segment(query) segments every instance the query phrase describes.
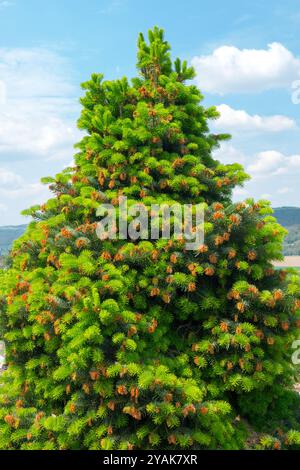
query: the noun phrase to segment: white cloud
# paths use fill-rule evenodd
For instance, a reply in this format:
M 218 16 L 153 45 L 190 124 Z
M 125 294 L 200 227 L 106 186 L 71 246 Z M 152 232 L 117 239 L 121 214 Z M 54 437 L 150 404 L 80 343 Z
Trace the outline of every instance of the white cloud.
M 73 86 L 71 78 L 72 73 L 67 62 L 58 53 L 42 48 L 0 49 L 0 201 L 1 207 L 7 207 L 7 211 L 1 210 L 0 225 L 22 223 L 23 218 L 18 215 L 24 208 L 41 203 L 49 198 L 49 192 L 47 188 L 39 183 L 40 177 L 57 171 L 71 160 L 74 153 L 73 145 L 83 136 L 76 128 L 76 120 L 80 106 L 77 102 L 78 89 Z M 24 165 L 24 160 L 28 160 L 28 165 Z M 51 160 L 50 170 L 47 162 Z M 19 176 L 15 171 L 19 167 Z M 60 163 L 53 161 L 60 159 Z
M 280 43 L 275 42 L 268 45 L 266 49 L 238 49 L 237 47 L 224 45 L 214 50 L 211 55 L 196 56 L 192 60 L 192 64 L 195 68 L 197 73 L 196 81 L 200 88 L 205 91 L 222 95 L 228 93 L 236 93 L 259 92 L 276 88 L 290 88 L 292 82 L 300 76 L 300 60 L 293 55 L 287 48 Z
M 69 158 L 73 152 L 72 147 L 78 138 L 78 134 L 74 126 L 58 116 L 54 116 L 50 114 L 44 114 L 35 109 L 28 107 L 28 110 L 24 112 L 21 116 L 12 114 L 6 119 L 4 115 L 0 112 L 0 154 L 5 152 L 20 153 L 27 153 L 29 156 L 42 157 L 50 159 L 59 156 L 64 159 Z
M 6 0 L 2 0 L 1 2 L 0 0 L 0 9 L 1 9 L 12 6 L 14 3 L 10 1 Z
M 282 163 L 275 172 L 274 175 L 278 176 L 289 175 L 298 175 L 300 172 L 300 155 L 296 155 L 288 156 L 283 155 Z
M 30 204 L 39 204 L 45 201 L 45 199 L 48 199 L 50 193 L 48 187 L 39 183 L 27 183 L 23 181 L 21 185 L 17 187 L 4 188 L 0 188 L 0 197 L 6 200 L 11 200 L 16 201 L 14 200 L 22 201 L 23 207 L 24 209 L 24 200 L 30 200 Z
M 268 178 L 272 176 L 289 175 L 296 177 L 300 172 L 300 154 L 286 155 L 278 151 L 274 150 L 263 151 L 250 156 L 246 155 L 231 144 L 227 142 L 221 144 L 220 148 L 214 151 L 213 157 L 222 163 L 227 164 L 236 162 L 244 165 L 246 172 L 252 176 L 252 180 L 255 180 L 263 178 Z M 284 193 L 289 192 L 293 189 L 285 186 L 281 192 Z
M 24 178 L 12 171 L 4 168 L 0 168 L 0 214 L 1 212 L 0 224 L 11 224 L 22 223 L 22 218 L 17 215 L 26 207 L 29 207 L 36 204 L 40 204 L 49 198 L 50 192 L 47 186 L 43 185 L 40 183 L 29 183 Z
M 300 172 L 300 155 L 288 155 L 274 150 L 266 151 L 251 155 L 247 155 L 233 146 L 232 143 L 224 142 L 218 150 L 214 152 L 214 157 L 223 163 L 232 163 L 236 162 L 243 165 L 247 173 L 251 176 L 251 180 L 246 182 L 243 188 L 238 187 L 234 189 L 233 194 L 234 200 L 244 199 L 248 197 L 253 197 L 256 199 L 270 199 L 274 207 L 285 205 L 300 206 L 299 186 Z
M 294 192 L 294 190 L 292 188 L 288 187 L 283 187 L 279 189 L 278 189 L 277 193 L 280 194 L 285 195 L 283 194 L 288 194 Z
M 28 183 L 23 181 L 19 186 L 12 186 L 4 188 L 0 186 L 0 211 L 2 215 L 0 219 L 0 225 L 14 225 L 22 223 L 26 223 L 28 219 L 23 216 L 19 215 L 24 208 L 27 208 L 32 206 L 41 204 L 48 200 L 51 193 L 50 192 L 47 186 L 43 185 L 40 183 Z
M 3 206 L 3 201 L 8 202 L 8 200 L 18 200 L 23 202 L 24 198 L 31 198 L 33 197 L 35 201 L 41 202 L 40 197 L 49 196 L 49 191 L 47 186 L 39 182 L 37 183 L 30 183 L 26 181 L 23 177 L 12 171 L 0 167 L 0 195 L 1 203 Z
M 284 131 L 296 128 L 296 124 L 294 120 L 286 116 L 280 115 L 267 116 L 253 115 L 248 114 L 245 110 L 236 110 L 225 104 L 216 107 L 220 113 L 220 118 L 212 123 L 214 128 L 230 131 L 261 132 L 277 132 Z
M 268 178 L 271 176 L 290 175 L 295 176 L 300 174 L 300 155 L 286 155 L 282 153 L 277 151 L 272 150 L 258 153 L 255 157 L 255 161 L 247 167 L 247 171 L 255 178 Z
M 21 153 L 31 157 L 36 157 L 48 159 L 61 157 L 69 160 L 73 152 L 73 144 L 79 139 L 79 132 L 76 128 L 72 114 L 77 110 L 75 95 L 75 90 L 71 83 L 69 70 L 65 61 L 57 54 L 46 49 L 24 49 L 0 49 L 0 101 L 2 105 L 0 111 L 0 161 L 2 155 Z
M 63 57 L 56 53 L 45 48 L 15 48 L 11 49 L 5 48 L 0 48 L 0 61 L 1 79 L 7 81 L 14 97 L 22 98 L 31 97 L 63 97 L 73 92 L 74 88 L 68 79 L 70 71 L 67 63 Z
M 248 166 L 247 171 L 256 177 L 261 177 L 270 176 L 270 174 L 274 174 L 284 163 L 284 155 L 279 152 L 275 151 L 265 151 L 257 154 L 255 162 Z
M 0 187 L 5 187 L 15 185 L 13 186 L 18 186 L 21 184 L 22 180 L 22 178 L 18 175 L 11 171 L 3 168 L 0 168 Z

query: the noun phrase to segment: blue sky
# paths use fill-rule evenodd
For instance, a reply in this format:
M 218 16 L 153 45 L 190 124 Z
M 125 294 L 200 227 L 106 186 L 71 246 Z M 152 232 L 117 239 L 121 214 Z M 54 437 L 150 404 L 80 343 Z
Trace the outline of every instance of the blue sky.
M 274 206 L 285 205 L 300 206 L 299 178 L 300 174 L 300 92 L 300 45 L 299 40 L 300 14 L 300 1 L 294 0 L 265 2 L 256 0 L 239 2 L 232 0 L 211 2 L 190 0 L 184 2 L 165 0 L 140 1 L 129 0 L 52 0 L 48 3 L 37 0 L 0 0 L 0 225 L 22 223 L 21 210 L 33 204 L 43 202 L 48 196 L 47 189 L 38 183 L 42 176 L 54 174 L 72 161 L 73 145 L 82 136 L 76 128 L 76 120 L 80 111 L 78 100 L 81 93 L 79 85 L 93 72 L 103 72 L 108 79 L 135 74 L 136 42 L 139 31 L 145 32 L 154 25 L 162 26 L 172 47 L 173 56 L 187 59 L 195 66 L 197 73 L 196 82 L 205 96 L 205 105 L 218 105 L 222 118 L 211 126 L 213 131 L 230 132 L 234 137 L 215 154 L 223 162 L 240 161 L 252 176 L 252 181 L 234 193 L 236 199 L 268 197 Z

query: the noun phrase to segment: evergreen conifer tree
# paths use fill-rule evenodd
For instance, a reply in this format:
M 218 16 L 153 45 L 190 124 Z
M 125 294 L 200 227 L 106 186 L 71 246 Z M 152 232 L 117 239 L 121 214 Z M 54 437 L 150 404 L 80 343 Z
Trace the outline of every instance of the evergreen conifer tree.
M 81 101 L 83 108 L 78 127 L 87 132 L 77 147 L 75 166 L 42 181 L 50 186 L 54 196 L 44 204 L 24 212 L 34 218 L 24 235 L 15 243 L 10 255 L 9 268 L 2 274 L 0 290 L 1 336 L 5 341 L 8 369 L 0 378 L 0 448 L 5 449 L 236 449 L 248 447 L 249 427 L 265 431 L 256 445 L 269 448 L 300 445 L 300 436 L 296 422 L 287 424 L 287 415 L 300 405 L 292 388 L 295 377 L 291 347 L 300 323 L 300 289 L 297 275 L 273 269 L 272 261 L 282 258 L 282 242 L 286 232 L 275 220 L 268 202 L 248 200 L 241 203 L 232 203 L 232 190 L 248 178 L 239 164 L 225 165 L 214 159 L 211 152 L 228 136 L 209 133 L 208 120 L 219 118 L 216 109 L 201 106 L 202 95 L 195 85 L 185 83 L 194 77 L 194 70 L 178 59 L 172 64 L 169 45 L 164 38 L 163 31 L 155 27 L 149 34 L 148 42 L 140 35 L 138 41 L 138 78 L 104 81 L 102 75 L 96 73 L 82 86 L 86 93 Z M 119 196 L 127 196 L 129 206 L 139 201 L 147 208 L 154 204 L 205 203 L 205 242 L 194 251 L 185 251 L 185 241 L 180 239 L 139 240 L 99 239 L 96 233 L 97 209 L 108 201 L 117 207 Z

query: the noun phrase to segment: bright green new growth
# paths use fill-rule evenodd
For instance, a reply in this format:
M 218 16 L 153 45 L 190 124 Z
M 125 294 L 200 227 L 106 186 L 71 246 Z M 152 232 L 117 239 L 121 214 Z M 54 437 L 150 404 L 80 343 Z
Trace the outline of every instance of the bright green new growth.
M 8 369 L 0 378 L 0 449 L 193 449 L 212 448 L 235 449 L 257 445 L 261 447 L 300 446 L 299 426 L 289 418 L 300 404 L 292 390 L 295 370 L 291 360 L 293 339 L 297 338 L 300 309 L 299 276 L 272 269 L 272 260 L 280 259 L 285 231 L 277 223 L 267 201 L 232 204 L 232 189 L 246 180 L 247 176 L 240 165 L 224 165 L 212 158 L 212 152 L 228 135 L 210 135 L 207 121 L 219 117 L 215 108 L 206 109 L 201 105 L 202 95 L 196 87 L 184 83 L 194 77 L 194 70 L 178 59 L 172 64 L 168 45 L 161 30 L 155 28 L 149 34 L 149 44 L 141 34 L 138 41 L 138 78 L 104 81 L 102 75 L 95 74 L 82 86 L 86 90 L 79 125 L 87 134 L 77 146 L 76 167 L 67 169 L 53 178 L 45 178 L 55 196 L 46 203 L 26 211 L 34 220 L 12 250 L 9 269 L 2 275 L 0 291 L 1 335 L 6 341 Z M 129 205 L 140 201 L 148 208 L 154 203 L 206 203 L 205 243 L 194 252 L 185 250 L 184 240 L 99 240 L 96 235 L 97 210 L 102 203 L 117 204 L 120 195 L 127 196 Z M 258 443 L 247 441 L 252 428 L 266 432 Z

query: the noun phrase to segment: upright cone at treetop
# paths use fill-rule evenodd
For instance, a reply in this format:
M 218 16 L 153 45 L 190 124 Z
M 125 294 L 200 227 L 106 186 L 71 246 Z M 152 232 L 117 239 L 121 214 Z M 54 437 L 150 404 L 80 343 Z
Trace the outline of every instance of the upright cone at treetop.
M 178 59 L 172 64 L 168 45 L 160 29 L 154 28 L 147 43 L 141 34 L 138 41 L 138 78 L 104 81 L 102 75 L 96 73 L 82 86 L 86 90 L 79 127 L 87 132 L 78 145 L 74 168 L 66 169 L 54 178 L 44 178 L 54 195 L 48 202 L 24 212 L 33 218 L 24 236 L 16 241 L 10 255 L 9 266 L 1 275 L 0 298 L 0 337 L 5 340 L 8 369 L 0 378 L 0 449 L 223 449 L 300 447 L 299 398 L 293 391 L 296 369 L 292 362 L 292 344 L 299 334 L 300 312 L 300 285 L 298 275 L 273 269 L 273 260 L 282 258 L 282 242 L 286 232 L 274 219 L 268 202 L 248 200 L 237 204 L 232 202 L 232 189 L 248 178 L 240 164 L 225 165 L 213 159 L 212 152 L 228 136 L 210 134 L 207 121 L 219 117 L 216 109 L 201 106 L 202 95 L 195 85 L 185 85 L 194 75 L 194 70 Z M 140 201 L 149 211 L 152 204 L 205 204 L 205 241 L 193 251 L 185 250 L 185 239 L 132 240 L 108 239 L 100 241 L 96 233 L 98 207 L 107 202 L 117 206 L 119 196 L 127 196 L 128 206 Z

